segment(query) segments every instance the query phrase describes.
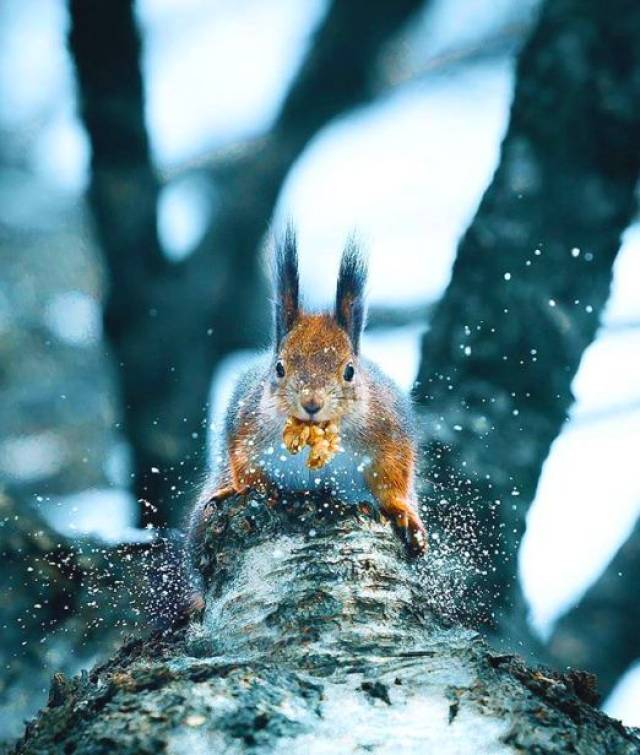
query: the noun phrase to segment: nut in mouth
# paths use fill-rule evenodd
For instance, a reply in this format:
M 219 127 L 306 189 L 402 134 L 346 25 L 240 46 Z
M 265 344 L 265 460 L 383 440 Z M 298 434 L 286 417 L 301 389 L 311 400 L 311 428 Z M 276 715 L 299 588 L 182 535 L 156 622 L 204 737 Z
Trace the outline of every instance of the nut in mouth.
M 319 423 L 299 420 L 295 417 L 290 417 L 286 420 L 283 432 L 283 441 L 288 451 L 292 454 L 297 454 L 306 446 L 310 447 L 309 455 L 305 464 L 311 469 L 318 469 L 326 465 L 340 449 L 340 438 L 338 425 L 334 422 L 328 421 Z

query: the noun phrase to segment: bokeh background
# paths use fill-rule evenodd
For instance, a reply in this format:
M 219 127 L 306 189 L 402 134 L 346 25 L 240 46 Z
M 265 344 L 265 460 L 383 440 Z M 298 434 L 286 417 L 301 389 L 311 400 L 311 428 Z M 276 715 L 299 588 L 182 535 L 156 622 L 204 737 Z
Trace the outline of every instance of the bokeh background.
M 392 3 L 297 0 L 141 0 L 135 3 L 49 0 L 3 0 L 0 7 L 0 478 L 2 490 L 3 632 L 0 726 L 7 737 L 44 701 L 51 672 L 86 667 L 107 650 L 107 602 L 119 609 L 128 579 L 114 563 L 148 544 L 155 526 L 179 528 L 213 457 L 217 422 L 234 377 L 268 340 L 268 295 L 264 259 L 270 231 L 291 218 L 298 229 L 303 291 L 311 308 L 330 305 L 340 253 L 347 234 L 355 228 L 369 250 L 371 321 L 362 348 L 423 405 L 431 397 L 414 382 L 429 373 L 431 317 L 445 318 L 438 306 L 450 282 L 456 253 L 501 160 L 501 143 L 511 124 L 526 131 L 534 109 L 510 110 L 519 77 L 533 87 L 537 69 L 521 59 L 557 53 L 583 67 L 576 91 L 609 86 L 611 115 L 623 122 L 610 131 L 590 122 L 591 106 L 575 113 L 575 141 L 596 139 L 600 166 L 628 182 L 640 155 L 640 132 L 612 140 L 638 123 L 620 105 L 625 95 L 640 113 L 639 59 L 629 62 L 624 39 L 605 27 L 596 55 L 583 59 L 571 35 L 598 18 L 597 3 L 529 0 L 438 0 Z M 546 346 L 554 321 L 505 310 L 527 334 L 526 352 L 558 378 L 562 420 L 521 494 L 516 464 L 500 507 L 517 509 L 522 522 L 516 557 L 527 626 L 496 637 L 562 666 L 579 657 L 587 668 L 612 667 L 604 685 L 606 711 L 640 726 L 640 641 L 614 618 L 625 612 L 627 624 L 639 618 L 636 577 L 640 572 L 640 475 L 640 229 L 628 196 L 610 192 L 624 209 L 600 219 L 622 243 L 605 254 L 567 202 L 562 227 L 541 220 L 536 234 L 495 226 L 488 237 L 495 292 L 480 275 L 476 290 L 490 300 L 525 274 L 500 238 L 516 233 L 529 261 L 554 252 L 556 230 L 564 253 L 534 284 L 551 309 L 567 295 L 564 329 L 580 333 L 570 361 Z M 591 622 L 578 657 L 552 641 L 558 622 L 598 588 L 594 605 L 577 623 Z M 557 121 L 541 112 L 549 133 L 549 173 L 571 139 L 571 107 L 578 94 L 560 91 Z M 522 160 L 512 191 L 528 192 L 533 161 Z M 567 301 L 575 279 L 601 293 L 592 299 Z M 434 434 L 435 407 L 424 412 L 425 445 Z M 582 206 L 588 221 L 598 222 L 598 198 Z M 539 426 L 523 410 L 522 434 L 536 434 Z M 473 354 L 452 328 L 450 338 L 464 358 Z M 640 46 L 637 11 L 626 23 Z M 425 504 L 446 499 L 433 487 L 425 492 Z M 567 81 L 544 78 L 544 87 L 562 87 Z M 136 624 L 129 616 L 117 630 Z

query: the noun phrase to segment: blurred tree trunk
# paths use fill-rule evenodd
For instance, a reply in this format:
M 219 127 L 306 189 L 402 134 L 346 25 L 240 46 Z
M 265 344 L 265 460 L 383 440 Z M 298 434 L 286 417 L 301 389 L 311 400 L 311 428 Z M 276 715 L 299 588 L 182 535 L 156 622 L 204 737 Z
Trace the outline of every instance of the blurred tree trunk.
M 123 433 L 131 446 L 136 497 L 150 499 L 156 508 L 141 508 L 141 519 L 165 523 L 169 519 L 170 485 L 179 490 L 184 487 L 183 479 L 193 479 L 197 469 L 204 467 L 204 424 L 211 365 L 207 357 L 206 322 L 193 309 L 184 289 L 185 274 L 164 258 L 157 235 L 157 204 L 159 185 L 152 166 L 144 116 L 144 90 L 140 66 L 140 40 L 134 17 L 133 0 L 92 1 L 69 0 L 71 23 L 69 42 L 77 73 L 80 110 L 92 146 L 89 201 L 107 266 L 108 284 L 104 315 L 105 329 L 113 353 L 122 402 Z M 188 353 L 193 366 L 189 376 L 190 391 L 180 391 L 175 369 L 183 367 Z M 162 474 L 152 474 L 152 468 L 158 468 Z
M 46 702 L 46 691 L 53 672 L 77 673 L 80 669 L 113 653 L 125 636 L 142 627 L 169 623 L 183 604 L 186 589 L 179 550 L 174 543 L 159 539 L 148 542 L 111 545 L 86 537 L 71 540 L 52 530 L 31 505 L 0 495 L 0 555 L 3 565 L 0 575 L 0 610 L 2 634 L 0 661 L 3 671 L 0 681 L 0 741 L 20 735 L 24 719 L 31 717 Z
M 636 210 L 635 192 L 640 166 L 640 4 L 633 0 L 546 0 L 539 21 L 518 62 L 515 94 L 499 166 L 473 221 L 460 244 L 450 284 L 436 308 L 422 345 L 422 359 L 415 394 L 422 412 L 426 473 L 432 482 L 429 517 L 454 549 L 470 552 L 478 569 L 469 586 L 469 603 L 478 619 L 494 626 L 499 636 L 528 640 L 524 602 L 518 582 L 517 559 L 527 512 L 533 499 L 543 463 L 573 401 L 571 386 L 583 353 L 594 338 L 609 291 L 612 269 L 622 234 Z M 465 541 L 465 519 L 474 534 Z
M 258 253 L 282 184 L 290 167 L 312 137 L 333 117 L 368 100 L 374 93 L 374 64 L 382 46 L 424 1 L 334 0 L 311 45 L 308 56 L 293 83 L 271 132 L 215 171 L 217 205 L 211 227 L 199 247 L 182 263 L 171 263 L 162 255 L 156 231 L 156 207 L 159 188 L 151 163 L 144 121 L 144 95 L 140 67 L 140 37 L 135 24 L 132 0 L 69 0 L 71 27 L 69 41 L 77 72 L 81 113 L 92 145 L 90 204 L 108 268 L 109 288 L 105 311 L 105 330 L 115 357 L 123 405 L 123 430 L 132 450 L 136 496 L 153 504 L 141 508 L 142 523 L 180 524 L 184 511 L 183 496 L 204 479 L 207 401 L 213 371 L 222 358 L 235 349 L 259 347 L 268 339 L 267 294 Z
M 578 603 L 559 620 L 548 644 L 550 658 L 560 665 L 586 668 L 598 675 L 598 687 L 604 696 L 610 693 L 618 680 L 631 665 L 640 658 L 640 601 L 638 597 L 638 586 L 640 582 L 640 519 L 628 538 L 602 574 L 580 599 Z
M 343 752 L 465 753 L 564 752 L 631 755 L 639 750 L 640 738 L 590 705 L 594 699 L 593 677 L 577 672 L 565 675 L 527 669 L 516 656 L 492 653 L 474 632 L 445 624 L 424 605 L 422 586 L 391 526 L 373 520 L 363 511 L 318 497 L 302 496 L 274 506 L 259 497 L 232 500 L 212 513 L 201 564 L 207 583 L 207 603 L 203 618 L 187 628 L 126 644 L 109 662 L 74 680 L 55 676 L 47 706 L 16 746 L 15 753 L 73 752 L 78 755 L 102 753 Z

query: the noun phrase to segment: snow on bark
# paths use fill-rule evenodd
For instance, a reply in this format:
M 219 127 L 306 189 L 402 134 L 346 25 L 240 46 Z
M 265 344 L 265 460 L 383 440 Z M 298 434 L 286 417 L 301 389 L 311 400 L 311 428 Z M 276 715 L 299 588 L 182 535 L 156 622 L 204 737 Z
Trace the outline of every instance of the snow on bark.
M 387 522 L 381 521 L 364 506 L 353 507 L 320 497 L 300 496 L 276 503 L 253 496 L 231 500 L 215 512 L 209 524 L 200 567 L 206 583 L 206 607 L 201 618 L 185 626 L 129 642 L 109 662 L 76 679 L 54 678 L 48 706 L 29 727 L 14 752 L 135 753 L 286 752 L 323 753 L 340 751 L 471 753 L 535 752 L 636 753 L 640 747 L 639 737 L 590 705 L 596 700 L 592 676 L 575 672 L 566 675 L 527 669 L 516 656 L 495 654 L 476 633 L 441 619 L 424 601 L 422 579 Z

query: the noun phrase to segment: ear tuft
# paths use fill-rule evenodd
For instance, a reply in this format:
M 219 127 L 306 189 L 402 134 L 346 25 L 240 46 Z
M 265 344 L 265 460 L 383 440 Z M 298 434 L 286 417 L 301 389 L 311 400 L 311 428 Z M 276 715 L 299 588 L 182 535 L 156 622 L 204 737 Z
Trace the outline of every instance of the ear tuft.
M 343 328 L 349 336 L 354 352 L 358 354 L 361 335 L 364 327 L 366 314 L 365 291 L 367 276 L 367 263 L 354 238 L 349 237 L 342 256 L 338 278 L 336 293 L 335 318 L 339 326 Z
M 274 259 L 274 283 L 275 291 L 274 314 L 276 347 L 278 347 L 284 337 L 292 328 L 299 314 L 299 282 L 297 244 L 295 232 L 290 222 L 286 227 L 284 236 L 276 240 Z

